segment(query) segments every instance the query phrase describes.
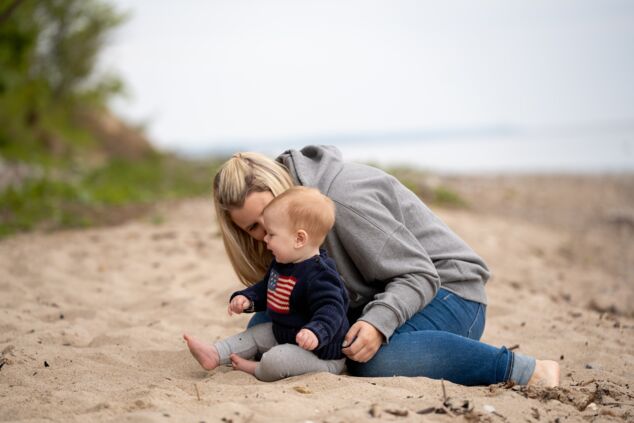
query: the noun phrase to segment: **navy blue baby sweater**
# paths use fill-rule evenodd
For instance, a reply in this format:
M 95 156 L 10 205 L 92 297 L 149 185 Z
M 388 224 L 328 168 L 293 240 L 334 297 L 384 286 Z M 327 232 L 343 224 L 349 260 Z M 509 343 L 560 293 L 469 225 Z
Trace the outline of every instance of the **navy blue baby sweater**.
M 310 329 L 317 337 L 320 343 L 314 352 L 319 358 L 327 360 L 344 358 L 340 348 L 350 325 L 346 316 L 349 301 L 347 293 L 336 269 L 334 261 L 326 255 L 325 250 L 320 250 L 320 254 L 299 263 L 284 264 L 273 261 L 263 280 L 250 287 L 232 294 L 231 298 L 242 294 L 251 300 L 254 309 L 247 311 L 262 311 L 266 310 L 272 321 L 273 333 L 278 343 L 296 344 L 295 336 L 303 328 Z

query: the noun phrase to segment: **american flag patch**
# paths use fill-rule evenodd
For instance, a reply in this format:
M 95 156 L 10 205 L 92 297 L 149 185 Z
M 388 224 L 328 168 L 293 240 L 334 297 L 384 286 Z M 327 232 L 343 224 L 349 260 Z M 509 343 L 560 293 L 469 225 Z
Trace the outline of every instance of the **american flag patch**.
M 294 277 L 280 275 L 272 269 L 268 282 L 267 303 L 267 307 L 273 311 L 282 314 L 289 314 L 290 309 L 289 307 L 290 297 L 293 289 L 297 281 Z

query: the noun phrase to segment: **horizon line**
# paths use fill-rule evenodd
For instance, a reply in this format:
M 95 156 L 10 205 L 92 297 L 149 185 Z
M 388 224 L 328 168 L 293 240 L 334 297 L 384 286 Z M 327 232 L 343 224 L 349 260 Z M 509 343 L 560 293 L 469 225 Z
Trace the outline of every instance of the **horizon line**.
M 394 131 L 372 131 L 317 133 L 292 136 L 268 137 L 234 137 L 212 138 L 200 143 L 182 143 L 183 147 L 177 147 L 177 151 L 185 153 L 203 154 L 212 153 L 216 154 L 237 150 L 246 151 L 251 148 L 277 147 L 281 144 L 295 145 L 328 144 L 348 145 L 363 142 L 374 144 L 385 141 L 395 142 L 404 141 L 425 141 L 458 140 L 470 138 L 549 134 L 569 134 L 584 133 L 601 131 L 630 130 L 634 131 L 634 119 L 621 119 L 611 121 L 568 124 L 520 125 L 516 124 L 507 124 L 487 125 L 468 127 L 451 127 Z

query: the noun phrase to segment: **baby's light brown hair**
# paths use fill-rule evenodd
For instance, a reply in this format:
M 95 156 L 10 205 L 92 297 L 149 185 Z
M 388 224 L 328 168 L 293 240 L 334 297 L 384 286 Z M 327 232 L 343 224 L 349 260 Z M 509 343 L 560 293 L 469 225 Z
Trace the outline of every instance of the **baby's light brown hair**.
M 326 236 L 334 225 L 335 219 L 335 206 L 333 201 L 318 190 L 314 188 L 299 186 L 294 186 L 285 191 L 273 199 L 265 208 L 265 212 L 285 213 L 288 218 L 288 223 L 292 230 L 295 231 L 302 229 L 308 234 L 312 244 L 318 246 L 322 244 Z

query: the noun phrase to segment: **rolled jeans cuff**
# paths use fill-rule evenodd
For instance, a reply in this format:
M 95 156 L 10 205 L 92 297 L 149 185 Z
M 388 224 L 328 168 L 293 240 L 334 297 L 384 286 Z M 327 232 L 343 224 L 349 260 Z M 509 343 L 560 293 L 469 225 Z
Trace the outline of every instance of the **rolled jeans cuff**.
M 509 379 L 516 384 L 521 385 L 526 385 L 530 379 L 534 372 L 535 368 L 536 362 L 535 358 L 528 356 L 523 355 L 519 353 L 514 352 L 513 354 L 512 367 L 511 374 Z

